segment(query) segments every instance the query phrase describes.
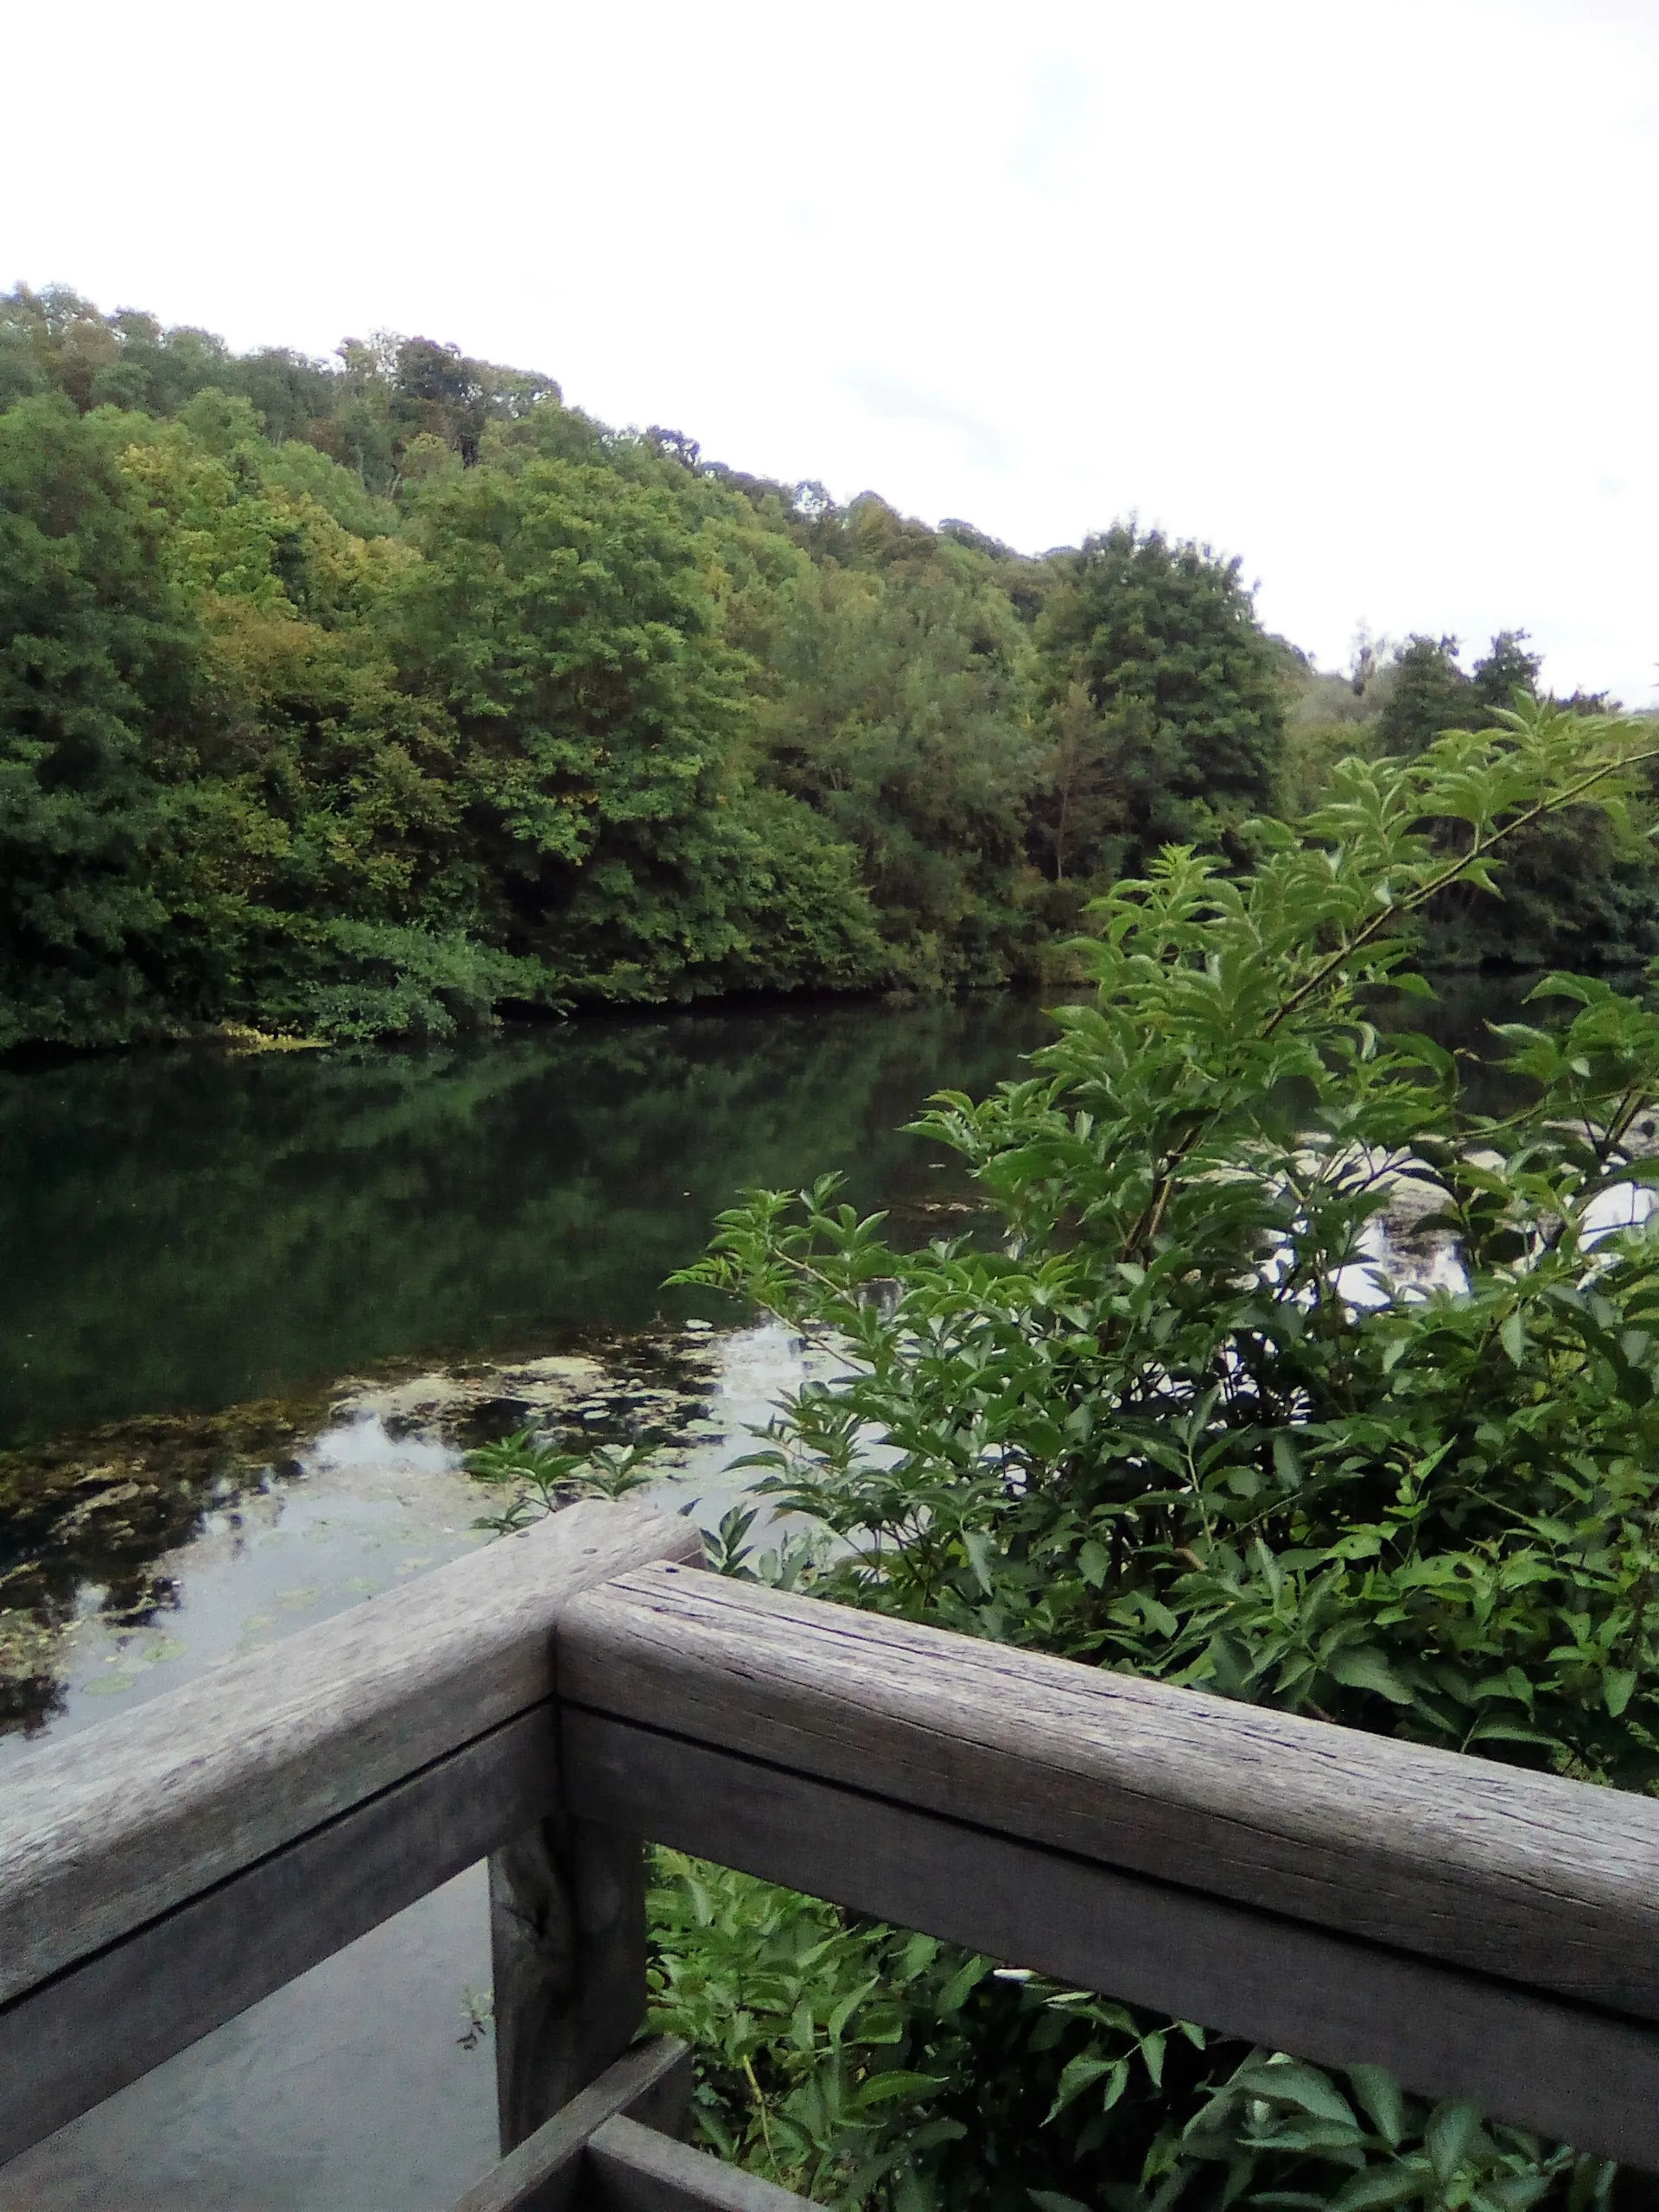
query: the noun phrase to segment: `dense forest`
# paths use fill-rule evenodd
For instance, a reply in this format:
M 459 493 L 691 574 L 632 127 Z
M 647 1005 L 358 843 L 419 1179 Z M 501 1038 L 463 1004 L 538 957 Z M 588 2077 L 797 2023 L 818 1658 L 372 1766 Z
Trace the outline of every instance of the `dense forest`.
M 754 990 L 981 988 L 1039 974 L 1090 899 L 1168 842 L 1204 842 L 1243 860 L 1253 816 L 1307 805 L 1344 753 L 1414 753 L 1445 726 L 1484 727 L 1538 676 L 1521 632 L 1504 633 L 1465 671 L 1451 638 L 1360 650 L 1348 675 L 1327 675 L 1260 625 L 1237 561 L 1121 520 L 1077 547 L 1026 558 L 957 521 L 928 529 L 868 493 L 842 506 L 816 484 L 779 485 L 709 461 L 677 430 L 613 430 L 567 404 L 551 378 L 497 367 L 423 338 L 346 340 L 331 364 L 276 349 L 237 355 L 206 332 L 22 287 L 0 300 L 0 1046 L 111 1044 L 238 1024 L 327 1039 L 443 1033 L 507 1010 L 681 1001 Z M 1634 959 L 1659 950 L 1659 871 L 1599 816 L 1541 831 L 1515 864 L 1507 906 L 1473 903 L 1436 925 L 1442 962 Z

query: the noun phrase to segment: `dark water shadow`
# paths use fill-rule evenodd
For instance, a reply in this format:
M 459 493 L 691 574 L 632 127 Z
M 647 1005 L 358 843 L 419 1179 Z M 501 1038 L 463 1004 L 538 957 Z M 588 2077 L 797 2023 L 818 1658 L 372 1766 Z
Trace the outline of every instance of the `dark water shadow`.
M 662 1292 L 663 1277 L 701 1250 L 713 1217 L 744 1185 L 792 1185 L 830 1167 L 844 1171 L 858 1203 L 925 1204 L 941 1186 L 930 1154 L 899 1130 L 934 1087 L 989 1088 L 1049 1032 L 1033 1000 L 999 998 L 761 1010 L 653 1020 L 591 1020 L 416 1052 L 231 1058 L 196 1051 L 141 1055 L 0 1076 L 0 1448 L 127 1415 L 200 1412 L 284 1395 L 375 1361 L 549 1340 L 561 1326 L 633 1329 L 710 1307 Z

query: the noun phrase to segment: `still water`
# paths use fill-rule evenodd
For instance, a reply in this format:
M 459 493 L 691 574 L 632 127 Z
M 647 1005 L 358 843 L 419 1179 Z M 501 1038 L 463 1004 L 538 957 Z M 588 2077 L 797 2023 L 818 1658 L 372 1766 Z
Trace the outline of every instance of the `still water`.
M 844 1173 L 855 1203 L 924 1204 L 939 1188 L 938 1154 L 900 1131 L 934 1088 L 989 1089 L 1050 1032 L 1034 1000 L 1002 995 L 970 1001 L 777 1007 L 656 1020 L 590 1020 L 422 1052 L 227 1057 L 195 1052 L 121 1057 L 0 1077 L 0 1447 L 122 1415 L 214 1408 L 303 1386 L 393 1355 L 454 1356 L 538 1340 L 573 1326 L 629 1329 L 714 1307 L 661 1289 L 664 1276 L 700 1252 L 714 1215 L 747 1184 L 787 1187 L 831 1168 Z
M 719 1503 L 721 1475 L 798 1356 L 780 1335 L 661 1282 L 702 1248 L 713 1215 L 746 1185 L 791 1185 L 836 1168 L 859 1205 L 891 1205 L 901 1235 L 957 1228 L 949 1160 L 900 1130 L 934 1088 L 985 1091 L 1050 1032 L 1034 1001 L 779 1007 L 657 1020 L 588 1020 L 423 1052 L 227 1057 L 191 1052 L 134 1056 L 0 1076 L 0 1468 L 12 1504 L 0 1531 L 0 1630 L 29 1603 L 53 1630 L 53 1666 L 11 1713 L 37 1739 L 108 1719 L 221 1656 L 279 1637 L 480 1540 L 470 1524 L 481 1503 L 453 1446 L 410 1422 L 416 1402 L 457 1386 L 521 1404 L 560 1389 L 569 1418 L 601 1421 L 630 1395 L 693 1405 L 669 1479 Z M 482 1873 L 475 1869 L 0 2171 L 0 2208 L 149 2207 L 386 2212 L 449 2203 L 494 2157 L 493 2058 L 487 2035 L 468 2034 L 468 1995 L 489 1986 Z M 173 1517 L 142 1495 L 115 1539 L 64 1540 L 80 1504 L 47 1526 L 27 1492 L 31 1472 L 86 1467 L 92 1503 L 120 1497 L 121 1454 L 166 1465 Z M 215 1471 L 214 1452 L 266 1434 L 287 1438 L 257 1480 Z M 654 1346 L 655 1367 L 617 1362 L 617 1332 Z M 0 1735 L 0 1783 L 23 1737 Z
M 648 1402 L 678 1408 L 666 1479 L 716 1511 L 737 1478 L 723 1473 L 776 1392 L 798 1375 L 798 1347 L 662 1280 L 702 1249 L 713 1215 L 746 1184 L 790 1186 L 835 1168 L 860 1206 L 890 1205 L 901 1236 L 962 1229 L 959 1173 L 900 1127 L 938 1087 L 984 1092 L 1051 1032 L 1035 1001 L 1014 999 L 766 1009 L 653 1020 L 588 1020 L 421 1052 L 232 1058 L 181 1051 L 0 1075 L 0 1660 L 9 1618 L 51 1643 L 0 1737 L 0 1788 L 24 1740 L 105 1720 L 221 1656 L 278 1638 L 481 1540 L 454 1427 L 427 1417 L 445 1393 L 602 1427 Z M 0 2171 L 0 2212 L 111 2206 L 304 2212 L 393 2212 L 449 2203 L 493 2158 L 493 2053 L 467 2009 L 490 1978 L 482 1871 L 474 1870 Z M 1404 1018 L 1459 1045 L 1517 1007 L 1525 983 L 1467 979 Z M 91 1509 L 132 1492 L 111 1536 Z M 67 1479 L 45 1510 L 29 1486 Z

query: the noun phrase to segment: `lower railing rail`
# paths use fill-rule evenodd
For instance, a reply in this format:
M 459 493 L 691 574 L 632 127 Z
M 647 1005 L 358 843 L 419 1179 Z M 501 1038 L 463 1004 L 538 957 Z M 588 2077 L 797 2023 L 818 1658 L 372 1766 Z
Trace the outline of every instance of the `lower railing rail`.
M 1457 2097 L 1586 2150 L 1659 2169 L 1659 1808 L 1649 1800 L 1389 1740 L 661 1564 L 617 1579 L 574 1602 L 560 1628 L 561 1729 L 569 1789 L 603 1821 L 1065 1980 L 1330 2064 L 1380 2063 L 1415 2091 Z
M 1361 1734 L 690 1572 L 697 1541 L 686 1522 L 628 1503 L 582 1505 L 94 1731 L 27 1753 L 0 1808 L 0 2159 L 10 2158 L 480 1858 L 489 1857 L 501 2163 L 456 2208 L 780 2206 L 795 2200 L 675 2140 L 685 2118 L 690 2062 L 675 2044 L 635 2044 L 645 2010 L 643 1839 L 669 1844 L 1057 1978 L 1331 2064 L 1380 2063 L 1421 2093 L 1457 2096 L 1586 2151 L 1659 2171 L 1659 1808 L 1647 1800 Z
M 674 2139 L 686 2126 L 693 2085 L 690 2048 L 673 2038 L 664 2037 L 633 2047 L 519 2145 L 454 2205 L 454 2212 L 550 2212 L 573 2202 L 610 2212 L 779 2212 L 804 2201 L 770 2183 L 729 2167 Z

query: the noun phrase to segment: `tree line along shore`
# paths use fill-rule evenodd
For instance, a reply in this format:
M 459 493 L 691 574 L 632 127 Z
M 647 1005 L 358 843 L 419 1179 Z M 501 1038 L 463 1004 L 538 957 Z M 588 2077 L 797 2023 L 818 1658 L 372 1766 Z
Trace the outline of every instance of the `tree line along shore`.
M 1539 675 L 1522 632 L 1503 633 L 1465 670 L 1452 638 L 1361 649 L 1350 673 L 1331 675 L 1260 623 L 1237 560 L 1121 519 L 1077 546 L 1027 558 L 958 521 L 926 528 L 868 493 L 847 502 L 705 461 L 693 439 L 659 427 L 615 431 L 566 404 L 551 377 L 494 366 L 423 338 L 346 340 L 329 363 L 278 348 L 238 354 L 206 332 L 21 287 L 0 299 L 0 1046 L 97 1046 L 201 1033 L 228 1023 L 322 1039 L 446 1033 L 509 1011 L 671 1003 L 753 991 L 980 988 L 1040 976 L 1097 896 L 1173 842 L 1247 858 L 1252 817 L 1305 811 L 1347 753 L 1416 753 L 1444 726 L 1484 727 Z M 1659 952 L 1659 874 L 1645 847 L 1595 814 L 1544 825 L 1513 857 L 1503 908 L 1473 899 L 1432 923 L 1433 961 L 1624 963 Z

